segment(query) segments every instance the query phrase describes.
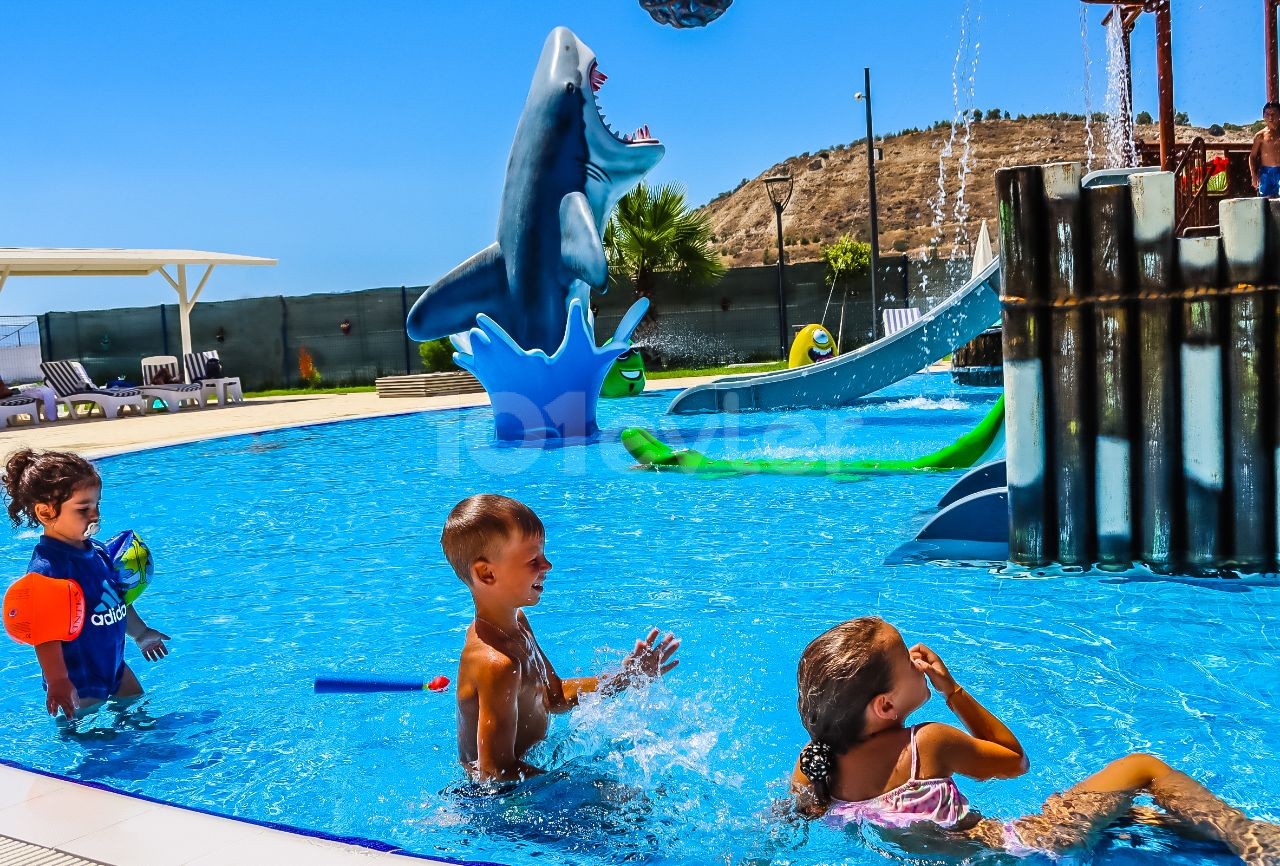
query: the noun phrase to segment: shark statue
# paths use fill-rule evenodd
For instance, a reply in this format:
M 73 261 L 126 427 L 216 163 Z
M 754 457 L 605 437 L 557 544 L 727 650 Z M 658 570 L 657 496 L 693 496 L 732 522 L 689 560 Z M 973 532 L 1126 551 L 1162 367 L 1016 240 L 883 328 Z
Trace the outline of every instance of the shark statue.
M 468 331 L 481 313 L 500 326 L 521 348 L 553 354 L 567 334 L 570 302 L 576 298 L 588 310 L 590 288 L 602 286 L 608 275 L 601 237 L 615 205 L 664 155 L 665 147 L 650 135 L 646 124 L 630 135 L 620 136 L 608 126 L 595 98 L 605 79 L 593 52 L 567 28 L 557 27 L 546 40 L 512 144 L 501 201 L 496 242 L 463 262 L 428 288 L 408 312 L 407 331 L 414 340 L 427 340 Z

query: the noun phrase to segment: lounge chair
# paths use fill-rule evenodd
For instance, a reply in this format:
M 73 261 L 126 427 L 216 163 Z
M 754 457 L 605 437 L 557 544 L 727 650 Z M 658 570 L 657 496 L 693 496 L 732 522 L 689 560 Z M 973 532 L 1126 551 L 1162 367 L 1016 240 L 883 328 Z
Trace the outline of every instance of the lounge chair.
M 141 414 L 145 414 L 149 400 L 138 388 L 99 389 L 92 381 L 80 362 L 72 360 L 41 362 L 41 370 L 48 383 L 58 395 L 58 402 L 66 406 L 72 419 L 80 417 L 76 408 L 76 404 L 93 404 L 99 407 L 105 417 L 114 418 L 127 407 L 134 407 Z M 88 414 L 93 413 L 90 407 Z
M 918 308 L 910 307 L 908 308 L 890 308 L 882 310 L 884 336 L 890 336 L 906 328 L 922 317 L 921 312 Z
M 203 409 L 207 404 L 206 390 L 198 383 L 191 384 L 182 382 L 176 356 L 151 356 L 142 359 L 141 364 L 143 383 L 139 390 L 150 399 L 162 401 L 169 412 L 177 412 L 182 404 L 189 403 Z M 153 379 L 160 370 L 168 370 L 170 381 L 166 383 L 154 383 Z
M 243 396 L 239 377 L 224 377 L 210 378 L 207 374 L 207 362 L 214 358 L 221 363 L 217 350 L 208 350 L 203 352 L 187 353 L 183 356 L 184 368 L 189 382 L 200 383 L 206 391 L 206 397 L 213 396 L 217 398 L 220 407 L 225 406 L 232 402 L 243 402 Z
M 30 415 L 33 424 L 38 424 L 40 420 L 39 402 L 35 397 L 17 395 L 6 398 L 0 399 L 0 426 L 6 426 L 16 417 L 20 415 Z

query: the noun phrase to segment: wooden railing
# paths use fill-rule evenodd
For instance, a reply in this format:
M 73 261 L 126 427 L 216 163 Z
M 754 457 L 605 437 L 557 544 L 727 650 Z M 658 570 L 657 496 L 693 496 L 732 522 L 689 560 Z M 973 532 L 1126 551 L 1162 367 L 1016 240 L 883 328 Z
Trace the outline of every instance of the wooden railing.
M 1196 137 L 1192 142 L 1176 144 L 1174 151 L 1176 183 L 1176 229 L 1178 235 L 1214 233 L 1218 222 L 1218 204 L 1224 199 L 1254 195 L 1246 160 L 1252 145 L 1241 142 L 1208 142 L 1202 137 Z M 1139 160 L 1142 165 L 1158 166 L 1160 162 L 1158 145 L 1139 141 L 1138 148 Z M 1225 157 L 1227 161 L 1225 184 L 1210 189 L 1209 180 L 1216 160 L 1210 161 L 1209 156 Z
M 1174 169 L 1175 181 L 1175 235 L 1180 235 L 1189 228 L 1209 225 L 1209 210 L 1206 192 L 1208 178 L 1207 171 L 1207 155 L 1203 138 L 1198 136 L 1181 152 Z

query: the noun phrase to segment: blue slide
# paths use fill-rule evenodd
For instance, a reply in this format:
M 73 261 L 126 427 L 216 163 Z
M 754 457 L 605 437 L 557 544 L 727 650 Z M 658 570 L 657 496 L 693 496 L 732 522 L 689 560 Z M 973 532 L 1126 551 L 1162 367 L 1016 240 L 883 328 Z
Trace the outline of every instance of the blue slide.
M 864 396 L 903 379 L 967 343 L 1000 318 L 998 257 L 940 304 L 905 329 L 849 353 L 821 363 L 755 376 L 719 380 L 685 389 L 672 402 L 667 414 L 757 411 L 848 406 Z

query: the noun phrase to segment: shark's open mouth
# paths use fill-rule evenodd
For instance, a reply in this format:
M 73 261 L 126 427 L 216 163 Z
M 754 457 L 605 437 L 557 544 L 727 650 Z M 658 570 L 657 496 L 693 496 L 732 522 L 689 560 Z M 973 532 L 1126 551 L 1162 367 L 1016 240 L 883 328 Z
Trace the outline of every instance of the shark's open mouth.
M 626 144 L 650 144 L 659 143 L 658 139 L 650 134 L 649 128 L 646 124 L 636 129 L 634 133 L 620 135 L 609 125 L 603 112 L 594 96 L 609 78 L 599 70 L 597 62 L 592 60 L 589 72 L 589 79 L 594 103 L 601 122 L 614 138 Z

